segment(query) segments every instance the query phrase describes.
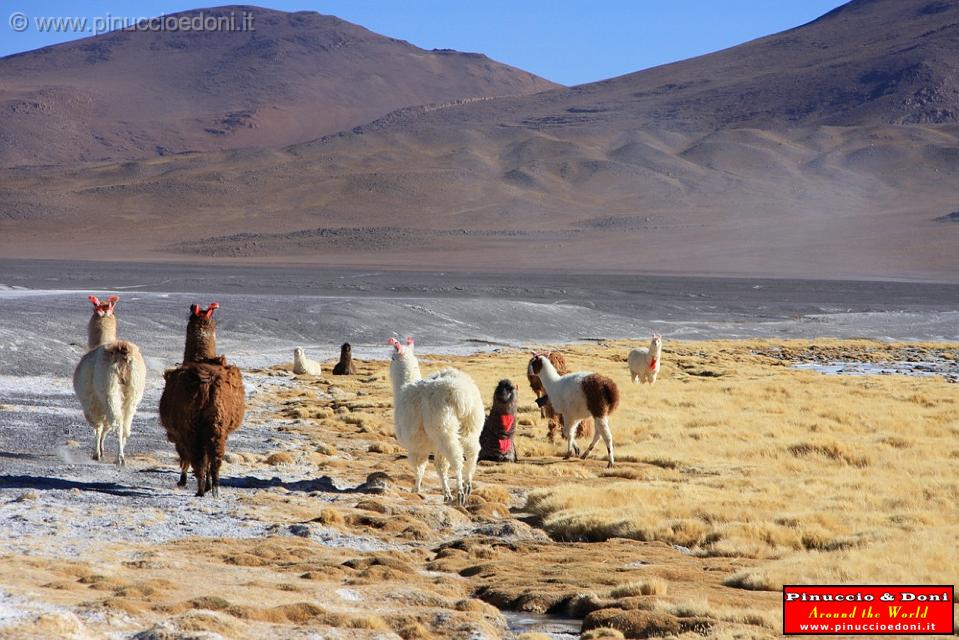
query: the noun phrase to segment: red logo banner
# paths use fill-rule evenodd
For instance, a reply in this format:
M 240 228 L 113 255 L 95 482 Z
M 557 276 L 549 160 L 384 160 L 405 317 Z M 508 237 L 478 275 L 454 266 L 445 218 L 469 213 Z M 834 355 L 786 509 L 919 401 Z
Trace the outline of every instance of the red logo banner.
M 955 633 L 954 620 L 955 588 L 951 585 L 785 585 L 783 589 L 783 634 L 822 635 L 949 635 Z

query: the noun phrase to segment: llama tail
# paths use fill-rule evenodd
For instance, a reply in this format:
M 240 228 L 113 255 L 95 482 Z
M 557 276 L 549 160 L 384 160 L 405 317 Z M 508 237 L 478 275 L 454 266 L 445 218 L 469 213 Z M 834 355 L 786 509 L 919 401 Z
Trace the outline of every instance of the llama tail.
M 125 387 L 131 384 L 133 377 L 133 372 L 134 362 L 138 352 L 137 347 L 131 343 L 126 341 L 118 341 L 105 349 L 111 363 L 111 367 L 115 372 L 120 383 Z
M 606 380 L 602 387 L 602 392 L 609 408 L 608 411 L 611 413 L 617 408 L 620 400 L 620 395 L 618 387 L 612 380 Z

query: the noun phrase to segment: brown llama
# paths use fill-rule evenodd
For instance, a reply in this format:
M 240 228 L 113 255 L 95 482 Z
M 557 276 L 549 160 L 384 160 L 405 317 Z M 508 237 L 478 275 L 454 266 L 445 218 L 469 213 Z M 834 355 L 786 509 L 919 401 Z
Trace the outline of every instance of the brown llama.
M 537 404 L 540 408 L 541 416 L 548 419 L 548 429 L 547 433 L 548 441 L 554 443 L 557 435 L 562 433 L 563 416 L 555 412 L 552 404 L 548 398 L 544 399 L 546 392 L 539 377 L 529 372 L 529 364 L 532 364 L 532 358 L 529 363 L 527 376 L 530 386 L 536 397 Z M 551 363 L 560 375 L 565 375 L 569 373 L 569 367 L 561 352 L 550 352 L 548 356 Z M 576 438 L 590 438 L 593 433 L 593 422 L 591 418 L 586 418 L 577 426 Z
M 352 358 L 352 348 L 350 343 L 344 343 L 341 347 L 341 353 L 339 362 L 334 367 L 332 371 L 333 375 L 356 375 L 356 368 Z
M 159 413 L 169 441 L 174 444 L 179 458 L 181 475 L 177 485 L 183 487 L 187 482 L 187 472 L 191 465 L 198 484 L 197 496 L 202 496 L 210 489 L 214 497 L 218 496 L 220 466 L 225 454 L 227 437 L 242 424 L 245 410 L 245 397 L 243 379 L 238 367 L 227 364 L 225 357 L 216 354 L 216 323 L 211 316 L 219 306 L 215 301 L 205 311 L 195 304 L 191 306 L 182 365 L 164 371 L 165 386 L 160 402 Z

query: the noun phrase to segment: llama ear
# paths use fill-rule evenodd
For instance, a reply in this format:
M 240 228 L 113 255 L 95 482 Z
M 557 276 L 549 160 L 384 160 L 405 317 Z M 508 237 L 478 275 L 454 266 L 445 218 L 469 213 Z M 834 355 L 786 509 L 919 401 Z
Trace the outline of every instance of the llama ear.
M 113 304 L 117 303 L 120 299 L 118 295 L 112 295 L 108 297 L 108 302 Z
M 200 313 L 200 309 L 199 305 L 195 304 L 191 304 L 190 309 L 191 315 L 198 316 L 198 318 L 201 314 Z
M 390 337 L 386 343 L 393 346 L 397 353 L 402 352 L 403 347 L 394 337 Z
M 543 356 L 548 359 L 551 357 L 552 353 L 551 351 L 544 353 Z
M 99 300 L 96 296 L 90 295 L 89 297 L 88 295 L 88 300 L 95 306 L 93 307 L 97 307 L 101 304 Z
M 210 319 L 213 315 L 214 311 L 219 308 L 219 302 L 212 302 L 207 309 L 203 314 L 206 319 Z

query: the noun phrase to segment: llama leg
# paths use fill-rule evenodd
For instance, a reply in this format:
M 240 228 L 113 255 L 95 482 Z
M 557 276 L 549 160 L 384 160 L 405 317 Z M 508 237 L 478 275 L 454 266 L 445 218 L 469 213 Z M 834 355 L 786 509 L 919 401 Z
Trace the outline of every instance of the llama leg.
M 122 427 L 119 442 L 119 449 L 120 461 L 117 463 L 121 466 L 125 466 L 125 445 L 129 438 L 132 432 L 132 423 L 135 411 L 135 406 L 130 406 L 128 405 L 124 407 L 125 411 L 121 427 Z
M 563 420 L 563 433 L 567 440 L 567 451 L 564 457 L 566 459 L 571 458 L 574 454 L 579 456 L 579 449 L 575 441 L 576 434 L 580 423 L 580 421 L 576 421 L 569 425 L 565 424 L 565 420 Z
M 585 460 L 590 454 L 597 443 L 601 436 L 600 420 L 606 420 L 603 418 L 594 416 L 594 431 L 593 438 L 590 444 L 580 457 Z
M 608 419 L 608 416 L 602 418 L 598 418 L 595 424 L 597 432 L 601 434 L 606 446 L 608 453 L 608 467 L 612 467 L 614 464 L 613 441 Z
M 639 376 L 634 372 L 631 371 L 631 381 L 634 385 L 639 379 Z
M 464 470 L 463 470 L 465 485 L 465 497 L 468 498 L 472 491 L 472 483 L 476 468 L 479 455 L 479 445 L 477 441 L 467 440 L 462 443 L 464 454 Z
M 181 474 L 177 484 L 178 487 L 185 487 L 187 483 L 187 476 L 190 466 L 189 458 L 181 445 L 178 442 L 175 446 L 177 452 Z
M 219 477 L 220 467 L 222 463 L 222 457 L 216 456 L 211 464 L 210 474 L 211 478 L 210 483 L 213 497 L 219 497 Z
M 95 446 L 94 459 L 98 461 L 102 461 L 103 449 L 103 443 L 105 436 L 105 428 L 100 422 L 95 427 Z
M 205 452 L 201 452 L 195 455 L 192 461 L 192 464 L 197 481 L 197 497 L 203 497 L 207 489 L 208 461 Z
M 125 466 L 125 457 L 124 453 L 125 445 L 125 434 L 122 425 L 117 429 L 118 451 L 116 464 L 118 469 Z
M 446 458 L 449 463 L 452 467 L 456 478 L 457 496 L 457 500 L 460 505 L 465 505 L 466 498 L 464 490 L 463 479 L 463 448 L 454 434 L 458 428 L 458 423 L 445 428 L 441 428 L 436 430 L 443 434 L 438 443 L 438 454 Z
M 429 455 L 428 453 L 418 453 L 414 455 L 412 452 L 408 456 L 409 462 L 414 469 L 415 475 L 413 490 L 414 493 L 421 494 L 422 481 L 428 461 Z
M 452 501 L 452 496 L 449 485 L 448 480 L 449 463 L 443 455 L 435 454 L 434 459 L 435 467 L 440 480 L 441 487 L 445 502 L 449 502 Z

